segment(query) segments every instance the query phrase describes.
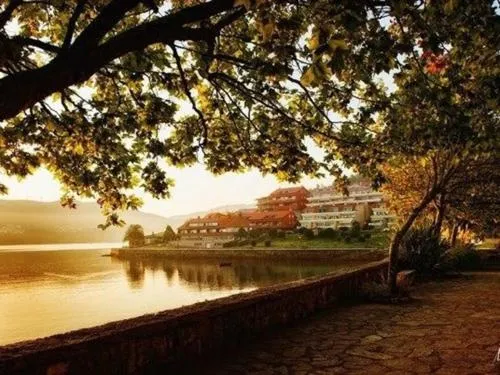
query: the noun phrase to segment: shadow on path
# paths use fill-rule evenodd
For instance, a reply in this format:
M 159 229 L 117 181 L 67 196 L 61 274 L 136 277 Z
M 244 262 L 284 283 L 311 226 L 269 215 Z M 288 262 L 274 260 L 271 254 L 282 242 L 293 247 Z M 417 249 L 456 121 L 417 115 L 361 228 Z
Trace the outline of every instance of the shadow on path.
M 500 347 L 500 272 L 468 273 L 464 278 L 431 282 L 417 286 L 413 294 L 415 302 L 400 305 L 366 304 L 335 308 L 316 315 L 312 318 L 295 326 L 262 336 L 219 359 L 206 363 L 200 368 L 190 370 L 184 369 L 183 373 L 192 373 L 208 375 L 241 374 L 382 374 L 386 375 L 405 374 L 500 374 L 500 363 L 495 363 L 495 358 Z

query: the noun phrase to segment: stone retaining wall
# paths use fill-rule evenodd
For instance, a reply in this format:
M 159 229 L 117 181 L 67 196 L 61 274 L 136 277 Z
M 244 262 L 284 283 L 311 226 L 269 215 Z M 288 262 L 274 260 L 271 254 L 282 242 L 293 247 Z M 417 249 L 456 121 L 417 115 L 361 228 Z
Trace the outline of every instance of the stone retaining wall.
M 254 291 L 163 312 L 117 322 L 42 339 L 0 347 L 0 374 L 16 375 L 21 374 L 50 375 L 79 374 L 144 374 L 189 360 L 193 360 L 228 346 L 272 327 L 282 326 L 303 318 L 338 301 L 343 297 L 356 295 L 363 283 L 380 282 L 385 275 L 388 262 L 384 260 L 365 265 L 347 273 L 327 275 L 261 289 Z
M 113 249 L 110 253 L 114 256 L 127 259 L 136 258 L 156 258 L 160 257 L 165 258 L 190 259 L 218 259 L 222 261 L 237 258 L 270 259 L 324 260 L 328 259 L 345 258 L 378 260 L 387 256 L 387 250 L 372 248 L 334 249 L 309 249 L 305 250 L 297 249 L 170 249 L 150 247 L 144 247 L 140 248 L 131 248 Z

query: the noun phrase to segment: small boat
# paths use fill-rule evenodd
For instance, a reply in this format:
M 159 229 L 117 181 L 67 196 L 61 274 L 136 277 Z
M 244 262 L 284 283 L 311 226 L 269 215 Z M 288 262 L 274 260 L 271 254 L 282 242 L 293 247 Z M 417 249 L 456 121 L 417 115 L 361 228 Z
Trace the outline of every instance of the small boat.
M 219 263 L 219 266 L 222 267 L 228 267 L 232 266 L 232 263 L 230 262 L 223 262 Z

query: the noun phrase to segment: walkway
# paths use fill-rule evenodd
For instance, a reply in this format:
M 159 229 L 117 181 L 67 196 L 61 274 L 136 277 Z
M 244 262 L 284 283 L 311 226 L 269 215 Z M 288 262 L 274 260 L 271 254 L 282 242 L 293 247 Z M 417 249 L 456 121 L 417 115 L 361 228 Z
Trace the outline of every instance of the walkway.
M 269 334 L 231 354 L 228 358 L 211 364 L 202 371 L 198 369 L 195 373 L 216 375 L 233 374 L 257 374 L 261 375 L 288 374 L 380 374 L 388 375 L 405 374 L 500 374 L 500 363 L 493 363 L 500 346 L 500 272 L 467 274 L 467 278 L 428 283 L 419 286 L 412 295 L 418 300 L 404 305 L 369 304 L 338 308 L 325 312 L 291 328 Z

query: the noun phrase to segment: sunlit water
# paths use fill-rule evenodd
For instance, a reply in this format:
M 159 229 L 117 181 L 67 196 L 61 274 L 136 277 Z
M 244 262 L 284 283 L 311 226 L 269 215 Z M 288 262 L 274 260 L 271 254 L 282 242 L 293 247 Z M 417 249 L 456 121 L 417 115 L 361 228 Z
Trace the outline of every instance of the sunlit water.
M 0 345 L 41 337 L 178 307 L 234 294 L 251 291 L 257 288 L 335 271 L 350 269 L 355 263 L 339 264 L 258 261 L 238 261 L 222 268 L 217 261 L 184 261 L 162 260 L 123 261 L 101 255 L 109 253 L 109 249 L 102 249 L 103 245 L 86 245 L 93 250 L 85 250 L 85 245 L 77 244 L 78 250 L 60 250 L 73 246 L 53 245 L 51 251 L 44 245 L 30 246 L 28 251 L 16 246 L 0 246 Z

